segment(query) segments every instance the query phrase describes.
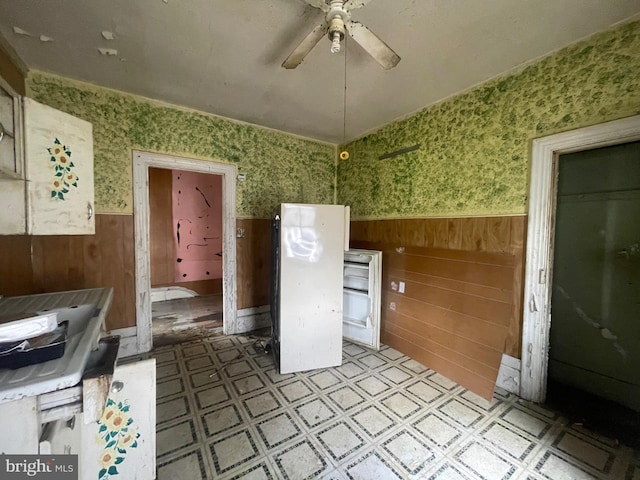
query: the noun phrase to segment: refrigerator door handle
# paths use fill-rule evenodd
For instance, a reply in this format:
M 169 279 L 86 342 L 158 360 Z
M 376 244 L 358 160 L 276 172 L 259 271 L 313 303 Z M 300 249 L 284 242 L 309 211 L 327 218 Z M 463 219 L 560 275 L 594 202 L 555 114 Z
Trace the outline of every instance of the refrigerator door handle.
M 345 222 L 344 229 L 344 251 L 348 251 L 349 249 L 350 231 L 350 206 L 345 206 L 344 209 L 344 224 Z

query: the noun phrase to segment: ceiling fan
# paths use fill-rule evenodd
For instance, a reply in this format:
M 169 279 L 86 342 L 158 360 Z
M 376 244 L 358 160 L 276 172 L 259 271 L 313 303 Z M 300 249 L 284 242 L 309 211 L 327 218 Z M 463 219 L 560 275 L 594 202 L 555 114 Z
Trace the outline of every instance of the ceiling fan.
M 293 69 L 297 67 L 323 37 L 326 33 L 331 41 L 331 52 L 336 53 L 340 51 L 341 43 L 347 32 L 359 44 L 386 70 L 394 68 L 401 59 L 391 48 L 363 24 L 351 20 L 351 11 L 365 6 L 370 0 L 332 0 L 328 3 L 324 0 L 305 0 L 308 4 L 325 12 L 325 20 L 311 31 L 286 59 L 281 66 L 287 69 Z

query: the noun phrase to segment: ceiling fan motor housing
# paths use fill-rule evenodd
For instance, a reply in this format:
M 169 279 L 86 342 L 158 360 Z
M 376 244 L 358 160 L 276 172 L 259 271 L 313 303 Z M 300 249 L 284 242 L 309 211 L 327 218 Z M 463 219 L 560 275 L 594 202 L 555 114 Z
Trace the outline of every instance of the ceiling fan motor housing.
M 330 20 L 328 31 L 328 37 L 332 40 L 334 39 L 336 32 L 340 37 L 341 42 L 344 38 L 346 32 L 345 25 L 343 21 L 340 17 L 336 17 Z
M 328 37 L 333 41 L 336 32 L 340 35 L 340 41 L 343 40 L 346 33 L 345 23 L 349 21 L 351 16 L 349 11 L 344 9 L 342 0 L 339 0 L 330 2 L 330 8 L 326 15 L 326 20 L 328 24 Z

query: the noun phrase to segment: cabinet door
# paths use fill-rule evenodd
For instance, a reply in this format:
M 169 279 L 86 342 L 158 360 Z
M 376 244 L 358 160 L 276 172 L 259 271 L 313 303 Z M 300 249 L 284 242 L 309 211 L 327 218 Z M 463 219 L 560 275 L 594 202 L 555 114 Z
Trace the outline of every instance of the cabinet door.
M 79 458 L 80 478 L 90 480 L 114 479 L 123 480 L 152 480 L 155 476 L 155 424 L 156 378 L 155 359 L 150 359 L 119 366 L 114 371 L 112 386 L 102 418 L 98 421 L 83 426 L 83 437 L 82 451 Z
M 17 179 L 8 179 L 0 177 L 0 204 L 2 207 L 0 210 L 0 235 L 6 235 L 25 234 L 26 228 L 25 181 Z
M 21 101 L 19 95 L 12 89 L 0 77 L 0 178 L 4 178 L 23 179 L 22 146 L 21 127 L 22 123 L 21 108 Z
M 35 235 L 86 234 L 96 233 L 93 212 L 94 191 L 93 174 L 93 146 L 92 127 L 90 123 L 27 98 L 22 101 L 24 106 L 25 140 L 25 171 L 27 180 L 28 202 L 27 224 L 28 232 Z

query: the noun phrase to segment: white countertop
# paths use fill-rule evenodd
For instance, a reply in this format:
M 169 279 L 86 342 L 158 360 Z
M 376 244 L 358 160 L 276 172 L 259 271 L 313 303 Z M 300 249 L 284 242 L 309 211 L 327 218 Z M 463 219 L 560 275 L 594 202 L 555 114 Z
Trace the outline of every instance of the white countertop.
M 67 343 L 64 355 L 60 358 L 12 370 L 8 369 L 0 369 L 0 403 L 37 395 L 73 386 L 80 382 L 91 351 L 95 349 L 100 335 L 100 329 L 104 322 L 112 301 L 113 292 L 112 288 L 99 288 L 43 294 L 0 298 L 0 312 L 7 314 L 29 311 L 37 312 L 46 311 L 58 311 L 58 322 L 69 320 Z

